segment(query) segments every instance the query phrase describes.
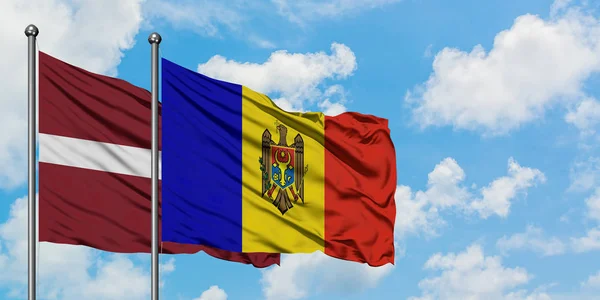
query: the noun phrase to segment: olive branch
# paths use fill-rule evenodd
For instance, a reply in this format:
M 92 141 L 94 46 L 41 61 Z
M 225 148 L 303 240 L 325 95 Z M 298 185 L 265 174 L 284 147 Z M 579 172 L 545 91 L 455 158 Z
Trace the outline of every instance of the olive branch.
M 263 159 L 262 157 L 259 157 L 260 169 L 262 173 L 262 177 L 264 181 L 265 179 L 265 189 L 268 190 L 270 189 L 272 184 L 271 183 L 268 176 L 268 173 L 264 164 Z

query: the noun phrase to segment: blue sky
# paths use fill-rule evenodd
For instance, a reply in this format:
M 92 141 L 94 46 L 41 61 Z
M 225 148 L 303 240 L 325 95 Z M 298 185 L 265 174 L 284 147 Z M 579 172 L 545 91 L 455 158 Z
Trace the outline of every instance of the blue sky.
M 97 1 L 27 1 L 7 0 L 0 3 L 0 34 L 7 46 L 2 47 L 0 69 L 14 72 L 0 72 L 0 86 L 6 93 L 1 99 L 0 124 L 4 129 L 0 147 L 0 299 L 23 298 L 26 286 L 25 201 L 16 199 L 26 196 L 26 65 L 24 27 L 33 22 L 40 28 L 39 49 L 94 72 L 113 75 L 149 89 L 150 75 L 148 35 L 155 30 L 163 36 L 160 55 L 179 64 L 217 78 L 241 83 L 269 95 L 283 108 L 295 110 L 323 110 L 332 115 L 347 110 L 388 117 L 397 156 L 398 173 L 396 239 L 398 256 L 395 267 L 370 268 L 359 264 L 334 260 L 321 254 L 283 256 L 281 266 L 260 270 L 244 265 L 221 261 L 203 254 L 163 257 L 162 299 L 578 299 L 591 299 L 600 294 L 600 113 L 600 6 L 592 1 L 539 0 L 523 1 L 362 0 L 292 1 L 213 1 L 115 0 Z M 149 259 L 147 255 L 114 255 L 80 247 L 42 244 L 40 251 L 40 286 L 43 299 L 149 299 Z

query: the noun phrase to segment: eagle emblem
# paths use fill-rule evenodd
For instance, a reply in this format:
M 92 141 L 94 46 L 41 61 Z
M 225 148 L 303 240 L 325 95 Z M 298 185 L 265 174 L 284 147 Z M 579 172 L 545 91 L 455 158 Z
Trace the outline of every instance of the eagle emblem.
M 308 165 L 304 166 L 304 142 L 301 135 L 297 134 L 291 145 L 287 145 L 287 127 L 276 122 L 276 128 L 279 134 L 279 142 L 275 143 L 272 139 L 272 135 L 268 129 L 265 129 L 262 136 L 262 157 L 259 157 L 260 168 L 262 173 L 262 197 L 266 196 L 279 211 L 284 214 L 293 207 L 292 200 L 296 203 L 299 199 L 304 204 L 304 178 L 308 170 Z

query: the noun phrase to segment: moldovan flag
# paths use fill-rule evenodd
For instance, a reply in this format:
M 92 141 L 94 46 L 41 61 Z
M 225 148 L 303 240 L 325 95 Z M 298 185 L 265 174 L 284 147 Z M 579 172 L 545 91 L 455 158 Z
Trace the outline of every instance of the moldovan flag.
M 394 227 L 396 211 L 394 197 L 396 186 L 396 160 L 387 120 L 369 115 L 348 112 L 331 118 L 321 113 L 290 113 L 279 108 L 266 96 L 243 86 L 213 79 L 162 58 L 163 142 L 163 215 L 162 240 L 171 242 L 209 245 L 220 249 L 237 252 L 308 253 L 319 251 L 336 258 L 379 266 L 394 262 Z
M 87 246 L 102 250 L 121 253 L 150 252 L 151 248 L 151 166 L 151 93 L 122 80 L 91 73 L 39 52 L 39 235 L 40 241 Z M 165 242 L 159 244 L 159 252 L 174 254 L 204 251 L 214 257 L 226 260 L 251 264 L 257 267 L 264 267 L 279 263 L 279 254 L 255 253 L 238 253 L 202 246 Z

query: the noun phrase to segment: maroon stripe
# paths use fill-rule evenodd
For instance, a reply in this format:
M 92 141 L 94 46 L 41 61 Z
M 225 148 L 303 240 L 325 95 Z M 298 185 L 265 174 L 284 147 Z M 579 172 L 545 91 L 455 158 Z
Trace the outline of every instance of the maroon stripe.
M 151 149 L 151 93 L 126 81 L 111 77 L 95 74 L 52 57 L 40 51 L 39 56 L 39 132 L 43 133 L 102 142 Z
M 151 248 L 151 202 L 150 197 L 151 179 L 44 163 L 39 163 L 39 237 L 41 241 L 65 244 L 83 245 L 106 251 L 125 253 L 149 253 Z M 171 243 L 163 243 L 161 252 L 173 254 L 184 253 L 189 254 L 204 251 L 214 257 L 230 261 L 252 264 L 257 267 L 265 267 L 279 263 L 280 254 L 250 253 L 235 253 L 202 246 Z

